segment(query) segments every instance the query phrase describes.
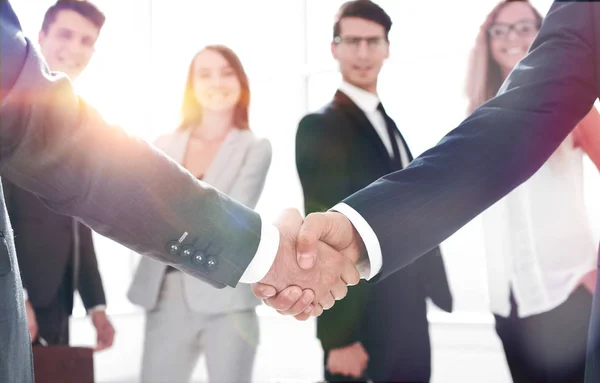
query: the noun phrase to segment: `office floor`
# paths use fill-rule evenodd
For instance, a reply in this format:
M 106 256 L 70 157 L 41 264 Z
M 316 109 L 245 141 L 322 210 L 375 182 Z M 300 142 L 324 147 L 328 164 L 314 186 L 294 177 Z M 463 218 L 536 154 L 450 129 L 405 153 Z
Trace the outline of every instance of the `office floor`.
M 431 329 L 433 368 L 432 383 L 510 383 L 510 377 L 502 352 L 501 344 L 495 334 L 490 317 L 484 315 L 456 314 L 451 316 L 434 313 L 430 317 Z M 322 376 L 322 351 L 315 337 L 315 320 L 301 323 L 276 315 L 262 306 L 259 310 L 261 317 L 261 344 L 258 351 L 253 379 L 254 383 L 299 382 L 318 382 Z M 112 317 L 117 333 L 115 344 L 111 350 L 99 353 L 95 357 L 95 371 L 97 383 L 137 383 L 141 356 L 144 319 L 141 313 Z M 72 342 L 81 345 L 91 345 L 94 341 L 94 332 L 87 318 L 77 318 L 72 320 Z M 194 382 L 206 382 L 206 375 L 202 359 L 194 372 Z

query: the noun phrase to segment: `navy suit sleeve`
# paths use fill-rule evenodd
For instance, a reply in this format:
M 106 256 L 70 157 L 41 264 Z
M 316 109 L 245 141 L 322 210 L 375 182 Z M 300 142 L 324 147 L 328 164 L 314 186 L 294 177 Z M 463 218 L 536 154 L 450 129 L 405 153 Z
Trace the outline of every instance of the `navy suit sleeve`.
M 344 201 L 360 213 L 374 230 L 381 245 L 382 254 L 395 254 L 384 258 L 380 279 L 410 263 L 433 248 L 536 172 L 577 124 L 589 111 L 597 96 L 594 26 L 594 19 L 600 11 L 600 3 L 580 2 L 555 2 L 551 8 L 529 53 L 512 72 L 500 90 L 499 95 L 482 106 L 432 148 L 416 159 L 404 170 L 385 176 Z
M 80 260 L 78 282 L 78 290 L 87 311 L 98 305 L 106 305 L 106 299 L 98 264 L 92 236 L 92 231 L 84 225 L 80 224 L 78 225 L 80 256 Z

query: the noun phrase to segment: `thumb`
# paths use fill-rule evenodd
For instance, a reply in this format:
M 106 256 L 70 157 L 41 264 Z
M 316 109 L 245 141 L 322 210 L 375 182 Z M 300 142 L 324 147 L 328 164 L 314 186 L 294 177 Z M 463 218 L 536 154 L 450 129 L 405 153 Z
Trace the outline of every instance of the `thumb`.
M 306 270 L 311 269 L 316 264 L 317 250 L 318 244 L 321 238 L 325 237 L 329 226 L 323 214 L 317 213 L 307 215 L 300 229 L 296 243 L 297 261 L 299 267 Z

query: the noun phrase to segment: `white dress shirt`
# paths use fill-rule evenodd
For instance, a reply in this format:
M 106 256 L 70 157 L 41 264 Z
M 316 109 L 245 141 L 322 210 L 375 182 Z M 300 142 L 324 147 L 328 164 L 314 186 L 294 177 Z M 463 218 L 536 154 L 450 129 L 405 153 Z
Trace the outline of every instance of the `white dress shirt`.
M 491 311 L 498 315 L 506 317 L 510 315 L 509 295 L 512 290 L 518 309 L 519 318 L 550 311 L 566 301 L 586 273 L 595 269 L 596 259 L 596 244 L 591 230 L 584 200 L 583 185 L 583 154 L 581 150 L 573 147 L 573 139 L 571 134 L 550 158 L 531 178 L 495 204 L 482 214 Z
M 367 251 L 367 257 L 359 262 L 356 266 L 361 278 L 369 280 L 380 272 L 382 265 L 382 259 L 381 248 L 377 236 L 364 218 L 350 206 L 344 203 L 339 203 L 331 209 L 345 215 L 354 226 L 364 243 Z M 394 154 L 384 117 L 377 108 L 380 102 L 379 96 L 352 85 L 343 81 L 338 89 L 348 96 L 365 114 L 384 144 L 391 158 Z M 260 281 L 268 272 L 275 258 L 279 243 L 279 232 L 274 226 L 263 223 L 261 240 L 256 255 L 240 279 L 240 283 L 252 283 Z M 408 155 L 402 141 L 396 137 L 403 166 L 407 166 L 409 162 Z

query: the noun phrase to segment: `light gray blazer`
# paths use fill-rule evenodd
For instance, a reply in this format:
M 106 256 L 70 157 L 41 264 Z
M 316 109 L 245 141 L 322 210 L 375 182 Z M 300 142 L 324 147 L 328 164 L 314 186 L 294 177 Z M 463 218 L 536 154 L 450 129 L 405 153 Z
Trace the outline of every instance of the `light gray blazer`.
M 255 207 L 262 192 L 271 160 L 272 150 L 268 140 L 257 138 L 251 131 L 235 129 L 229 133 L 203 177 L 204 181 L 241 203 L 251 208 Z M 251 309 L 260 303 L 247 284 L 240 284 L 235 288 L 228 287 L 218 290 L 197 279 L 185 274 L 183 278 L 185 300 L 191 309 L 198 312 L 219 313 Z M 134 303 L 152 311 L 156 306 L 167 265 L 147 257 L 142 257 L 127 296 Z M 190 132 L 190 130 L 175 132 L 158 138 L 154 145 L 180 164 L 183 163 Z

